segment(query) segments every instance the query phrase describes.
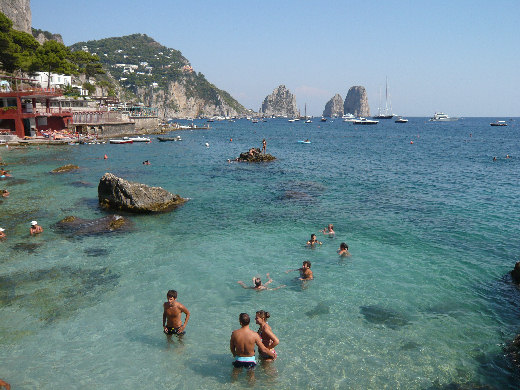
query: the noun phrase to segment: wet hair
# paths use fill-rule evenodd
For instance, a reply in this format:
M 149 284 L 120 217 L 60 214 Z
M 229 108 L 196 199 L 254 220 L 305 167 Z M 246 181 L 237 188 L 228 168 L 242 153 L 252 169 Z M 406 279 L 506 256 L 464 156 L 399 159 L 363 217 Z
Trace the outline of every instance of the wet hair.
M 333 229 L 333 224 L 329 224 L 329 229 Z
M 175 290 L 169 290 L 167 293 L 167 298 L 172 298 L 177 299 L 177 291 Z
M 262 319 L 267 320 L 269 317 L 270 319 L 270 313 L 263 310 L 260 310 L 256 312 L 256 315 L 262 318 Z
M 261 280 L 260 278 L 256 278 L 254 279 L 255 287 L 257 287 L 261 286 L 262 282 L 261 284 Z
M 307 265 L 309 269 L 310 267 L 311 269 L 311 262 L 309 261 L 305 261 L 304 260 L 303 265 Z
M 314 236 L 315 239 L 316 235 L 317 234 L 311 234 L 311 240 Z
M 244 326 L 244 325 L 248 325 L 250 322 L 250 318 L 248 314 L 246 313 L 241 313 L 239 316 L 239 320 L 240 324 Z
M 343 241 L 340 245 L 340 249 L 344 249 L 348 250 L 348 245 L 344 242 Z

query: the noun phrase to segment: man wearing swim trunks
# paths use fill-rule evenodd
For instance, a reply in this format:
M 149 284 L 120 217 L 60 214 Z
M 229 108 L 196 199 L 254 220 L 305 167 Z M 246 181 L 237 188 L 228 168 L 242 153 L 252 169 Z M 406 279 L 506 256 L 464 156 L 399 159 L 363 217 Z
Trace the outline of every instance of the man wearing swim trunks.
M 179 302 L 176 301 L 177 297 L 177 292 L 174 290 L 168 290 L 167 295 L 168 302 L 164 302 L 163 323 L 163 329 L 165 334 L 170 335 L 181 335 L 185 334 L 185 329 L 189 319 L 190 313 L 188 309 L 183 305 Z M 181 317 L 182 313 L 185 313 L 185 320 L 183 325 Z
M 264 346 L 258 333 L 253 331 L 249 328 L 250 318 L 247 313 L 241 313 L 239 317 L 241 328 L 234 331 L 232 333 L 230 341 L 230 351 L 236 359 L 233 363 L 233 365 L 236 369 L 243 368 L 253 369 L 256 365 L 255 352 L 255 345 L 257 345 L 260 352 L 264 355 L 274 358 L 275 356 L 274 352 Z

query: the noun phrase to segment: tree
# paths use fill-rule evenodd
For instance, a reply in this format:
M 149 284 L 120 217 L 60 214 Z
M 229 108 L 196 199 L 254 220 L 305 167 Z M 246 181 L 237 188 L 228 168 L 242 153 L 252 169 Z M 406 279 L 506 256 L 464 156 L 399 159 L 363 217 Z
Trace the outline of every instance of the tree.
M 80 73 L 84 73 L 86 77 L 87 82 L 89 82 L 90 78 L 98 74 L 103 74 L 105 73 L 103 69 L 98 56 L 89 53 L 82 50 L 71 52 L 70 58 L 71 62 L 76 65 Z
M 51 73 L 57 73 L 70 75 L 77 72 L 77 66 L 70 61 L 71 54 L 70 50 L 63 44 L 53 40 L 47 41 L 36 50 L 35 61 L 33 64 L 32 70 L 46 72 L 48 77 L 48 88 L 50 85 Z
M 34 55 L 36 50 L 40 45 L 32 35 L 21 31 L 13 30 L 11 20 L 2 13 L 0 13 L 0 60 L 2 69 L 8 72 L 13 72 L 17 69 L 27 72 L 31 67 L 34 60 Z

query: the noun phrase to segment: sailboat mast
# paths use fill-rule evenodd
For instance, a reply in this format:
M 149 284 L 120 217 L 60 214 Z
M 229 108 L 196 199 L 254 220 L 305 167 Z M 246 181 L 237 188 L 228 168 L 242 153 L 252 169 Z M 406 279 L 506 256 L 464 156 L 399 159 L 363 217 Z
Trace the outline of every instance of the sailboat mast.
M 388 86 L 387 79 L 386 77 L 386 81 L 385 96 L 385 115 L 388 115 Z

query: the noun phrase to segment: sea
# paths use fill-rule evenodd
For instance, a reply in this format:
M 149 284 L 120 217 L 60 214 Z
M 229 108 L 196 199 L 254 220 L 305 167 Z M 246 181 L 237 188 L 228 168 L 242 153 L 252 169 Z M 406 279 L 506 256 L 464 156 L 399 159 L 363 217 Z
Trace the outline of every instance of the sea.
M 468 389 L 472 388 L 519 389 L 520 377 L 506 348 L 520 331 L 520 290 L 508 273 L 520 259 L 520 118 L 464 118 L 455 122 L 429 122 L 427 118 L 410 118 L 406 125 L 383 119 L 376 126 L 356 126 L 338 119 L 321 122 L 316 117 L 311 124 L 274 119 L 256 123 L 243 119 L 210 123 L 211 130 L 184 130 L 170 133 L 183 139 L 179 142 L 159 142 L 153 134 L 151 143 L 42 146 L 0 146 L 0 157 L 12 176 L 0 183 L 11 195 L 0 200 L 0 226 L 6 229 L 7 239 L 0 243 L 0 378 L 10 383 L 13 389 L 244 389 Z M 101 210 L 96 193 L 99 181 L 106 171 L 130 181 L 163 188 L 190 200 L 172 212 L 138 215 Z M 270 312 L 269 324 L 281 343 L 276 348 L 278 358 L 272 363 L 260 362 L 254 371 L 233 374 L 229 340 L 242 311 L 251 315 L 251 329 L 258 330 L 253 318 L 258 309 Z M 166 338 L 162 328 L 163 301 L 171 288 L 191 313 L 184 337 Z M 98 218 L 119 213 L 132 223 L 128 230 L 96 233 L 89 230 Z M 277 158 L 272 162 L 255 164 L 232 161 L 241 153 L 260 146 L 265 138 L 268 152 Z M 238 280 L 250 285 L 256 275 L 266 282 L 268 272 L 278 290 L 258 291 L 241 287 Z M 64 231 L 57 223 L 68 215 L 84 219 L 85 229 L 75 233 Z M 292 271 L 310 260 L 315 280 L 302 283 Z M 55 175 L 49 171 L 67 164 L 79 165 L 79 170 Z M 35 238 L 29 235 L 30 222 L 36 219 L 45 231 Z M 338 257 L 337 250 L 343 241 L 348 244 L 351 257 Z M 311 249 L 305 243 L 314 232 L 323 244 Z M 331 222 L 334 226 L 334 238 L 319 232 Z M 507 127 L 490 127 L 496 119 L 506 119 Z

